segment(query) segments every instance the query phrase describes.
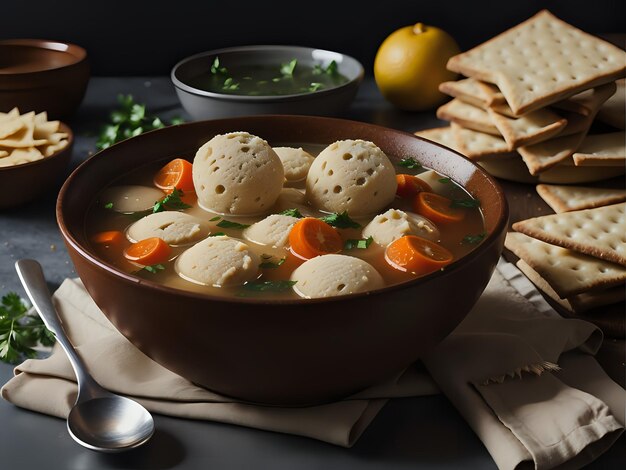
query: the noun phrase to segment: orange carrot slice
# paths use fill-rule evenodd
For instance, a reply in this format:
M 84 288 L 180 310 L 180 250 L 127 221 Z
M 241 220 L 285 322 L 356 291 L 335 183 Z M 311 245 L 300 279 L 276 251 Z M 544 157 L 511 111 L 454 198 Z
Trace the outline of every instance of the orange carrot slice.
M 397 185 L 397 189 L 396 193 L 399 197 L 408 198 L 415 196 L 418 192 L 425 191 L 432 192 L 430 185 L 417 176 L 406 174 L 396 174 Z
M 452 207 L 452 200 L 432 192 L 420 192 L 415 197 L 413 204 L 414 211 L 436 223 L 440 223 L 444 224 L 462 221 L 465 216 L 465 212 L 461 209 Z
M 310 259 L 321 255 L 333 253 L 338 253 L 342 250 L 343 244 L 341 237 L 335 228 L 324 222 L 315 218 L 304 218 L 297 222 L 290 231 L 289 240 L 291 251 L 297 256 L 304 259 Z
M 154 183 L 158 188 L 166 190 L 172 190 L 173 188 L 177 188 L 185 192 L 194 190 L 194 187 L 192 175 L 192 169 L 193 167 L 191 163 L 181 158 L 176 158 L 168 163 L 158 171 L 154 178 Z
M 95 234 L 91 237 L 91 241 L 96 244 L 106 246 L 104 247 L 117 246 L 121 245 L 124 238 L 123 232 L 117 231 L 103 231 Z
M 421 275 L 427 274 L 439 270 L 454 260 L 451 252 L 439 245 L 435 243 L 417 236 L 409 235 L 400 238 L 389 244 L 385 252 L 385 260 L 393 267 L 401 271 L 406 271 Z
M 156 237 L 152 237 L 140 241 L 131 245 L 124 251 L 124 255 L 128 260 L 147 266 L 161 263 L 167 261 L 171 252 L 171 248 L 163 239 Z

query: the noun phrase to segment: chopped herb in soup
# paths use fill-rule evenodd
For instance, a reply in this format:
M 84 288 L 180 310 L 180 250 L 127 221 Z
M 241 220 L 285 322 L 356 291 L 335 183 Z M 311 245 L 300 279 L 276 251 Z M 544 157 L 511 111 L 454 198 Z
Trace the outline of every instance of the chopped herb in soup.
M 256 64 L 227 66 L 221 62 L 219 57 L 214 57 L 211 62 L 207 64 L 207 71 L 189 80 L 189 84 L 194 87 L 208 92 L 253 96 L 275 96 L 307 93 L 336 87 L 348 82 L 348 78 L 339 73 L 337 64 L 334 60 L 325 66 L 318 64 L 311 66 L 294 59 L 282 63 L 272 64 Z
M 378 289 L 446 269 L 448 265 L 476 248 L 486 238 L 480 203 L 449 177 L 423 167 L 412 157 L 398 156 L 396 166 L 375 143 L 358 140 L 337 141 L 326 147 L 299 143 L 290 147 L 288 152 L 275 152 L 265 140 L 245 132 L 235 132 L 214 137 L 192 154 L 140 168 L 110 184 L 94 201 L 87 217 L 86 232 L 95 253 L 123 271 L 173 287 L 219 296 L 276 299 L 330 297 Z

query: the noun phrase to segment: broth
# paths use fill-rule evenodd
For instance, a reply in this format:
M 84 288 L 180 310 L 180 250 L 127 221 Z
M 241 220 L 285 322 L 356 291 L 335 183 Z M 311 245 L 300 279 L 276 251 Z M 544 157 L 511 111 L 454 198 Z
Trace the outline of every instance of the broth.
M 180 289 L 217 296 L 236 297 L 256 297 L 266 299 L 290 299 L 301 298 L 290 288 L 283 292 L 261 292 L 249 291 L 240 286 L 216 287 L 197 284 L 181 278 L 174 268 L 175 258 L 192 245 L 173 247 L 169 262 L 161 264 L 164 269 L 151 272 L 127 260 L 122 251 L 132 243 L 125 238 L 121 247 L 104 249 L 93 243 L 93 251 L 105 260 L 124 272 L 131 273 L 146 279 Z M 484 235 L 484 223 L 480 207 L 466 207 L 463 221 L 448 225 L 436 224 L 440 232 L 439 244 L 448 249 L 453 255 L 455 260 L 469 253 L 481 242 Z M 106 208 L 107 200 L 95 200 L 87 214 L 85 229 L 88 240 L 98 232 L 116 230 L 125 233 L 128 227 L 151 211 L 128 214 L 118 213 Z M 286 257 L 285 261 L 274 269 L 259 269 L 258 281 L 288 280 L 293 270 L 305 262 L 284 248 L 274 248 L 244 240 L 263 262 L 275 264 Z M 387 286 L 404 282 L 420 277 L 410 272 L 403 272 L 390 266 L 384 257 L 385 247 L 373 242 L 365 249 L 344 249 L 341 254 L 357 257 L 368 262 L 379 272 Z M 413 170 L 396 166 L 396 173 L 420 175 L 430 184 L 434 192 L 453 200 L 472 200 L 471 196 L 460 186 L 446 177 L 425 168 Z M 184 199 L 191 207 L 183 211 L 188 214 L 206 220 L 219 218 L 243 224 L 252 224 L 284 209 L 274 209 L 258 217 L 238 216 L 218 216 L 199 207 L 192 193 L 185 195 Z M 132 184 L 153 187 L 153 177 L 167 161 L 161 161 L 137 169 L 117 179 L 111 186 Z M 342 239 L 362 239 L 361 230 L 377 213 L 367 217 L 350 217 L 362 226 L 358 229 L 339 229 Z M 211 227 L 211 232 L 221 232 L 231 237 L 243 239 L 241 229 L 216 227 L 217 219 Z M 413 212 L 410 201 L 397 197 L 389 207 L 407 212 Z M 313 155 L 317 155 L 325 146 L 287 143 L 281 146 L 302 147 Z M 285 184 L 285 188 L 304 190 L 304 181 L 296 184 Z M 311 209 L 317 218 L 328 214 Z M 182 156 L 192 162 L 194 156 Z
M 348 82 L 348 78 L 338 72 L 334 61 L 326 68 L 319 66 L 311 66 L 300 63 L 294 60 L 285 64 L 264 64 L 236 65 L 227 67 L 213 66 L 205 72 L 189 79 L 189 85 L 202 90 L 215 93 L 254 96 L 277 96 L 308 93 L 337 87 Z

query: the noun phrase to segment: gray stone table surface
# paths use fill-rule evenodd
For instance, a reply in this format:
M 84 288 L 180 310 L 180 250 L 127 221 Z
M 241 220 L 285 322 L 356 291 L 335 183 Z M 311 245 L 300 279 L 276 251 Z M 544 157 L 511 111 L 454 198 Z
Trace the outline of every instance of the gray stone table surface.
M 0 400 L 0 470 L 62 469 L 66 470 L 133 469 L 320 469 L 421 469 L 496 468 L 487 451 L 463 419 L 443 395 L 390 400 L 353 448 L 345 449 L 309 439 L 216 423 L 177 419 L 156 415 L 157 432 L 151 442 L 142 448 L 124 454 L 104 455 L 81 448 L 71 440 L 62 420 L 22 410 Z M 54 212 L 56 191 L 51 191 L 36 202 L 14 210 L 0 212 L 0 295 L 12 290 L 25 295 L 13 267 L 15 260 L 24 257 L 36 258 L 43 264 L 52 291 L 67 277 L 76 275 L 57 229 Z M 150 111 L 166 118 L 176 115 L 185 117 L 168 79 L 164 77 L 150 78 L 134 77 L 130 78 L 93 78 L 78 114 L 69 122 L 76 135 L 72 167 L 85 160 L 94 149 L 96 133 L 114 107 L 117 93 L 132 94 L 137 101 L 145 102 Z M 368 77 L 363 84 L 353 105 L 344 117 L 410 131 L 440 124 L 432 113 L 406 113 L 395 110 L 381 98 L 372 79 Z M 624 438 L 594 463 L 593 468 L 615 468 L 626 460 Z M 12 375 L 12 366 L 0 362 L 0 383 L 6 382 Z

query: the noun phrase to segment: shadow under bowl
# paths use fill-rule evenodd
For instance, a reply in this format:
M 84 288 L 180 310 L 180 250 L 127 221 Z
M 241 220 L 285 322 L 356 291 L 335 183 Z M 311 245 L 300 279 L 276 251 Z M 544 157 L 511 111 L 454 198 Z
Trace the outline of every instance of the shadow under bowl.
M 508 218 L 506 199 L 498 184 L 485 171 L 456 152 L 408 133 L 359 122 L 308 116 L 253 116 L 183 124 L 144 134 L 115 145 L 95 155 L 80 166 L 66 181 L 57 201 L 57 220 L 75 267 L 89 293 L 108 318 L 134 345 L 160 364 L 197 384 L 221 394 L 252 402 L 286 406 L 316 404 L 345 397 L 393 376 L 427 353 L 458 325 L 475 303 L 486 286 L 502 251 Z M 85 215 L 99 192 L 119 176 L 143 165 L 182 156 L 191 160 L 199 147 L 214 136 L 237 130 L 244 130 L 267 139 L 271 145 L 293 143 L 326 145 L 341 139 L 361 139 L 373 141 L 394 161 L 409 155 L 427 167 L 449 176 L 481 201 L 487 236 L 476 249 L 442 270 L 411 281 L 369 292 L 322 299 L 272 299 L 230 298 L 199 294 L 166 286 L 125 273 L 99 258 L 91 249 L 85 233 Z
M 362 65 L 355 59 L 344 54 L 325 50 L 295 46 L 261 45 L 226 48 L 204 52 L 187 58 L 175 65 L 171 73 L 171 78 L 178 96 L 184 109 L 196 120 L 263 114 L 290 114 L 331 116 L 340 114 L 350 106 L 363 79 L 364 71 Z M 215 57 L 219 57 L 221 64 L 226 64 L 230 67 L 258 65 L 275 65 L 278 71 L 280 64 L 296 59 L 299 64 L 312 67 L 316 64 L 326 66 L 333 60 L 337 63 L 339 73 L 345 76 L 348 81 L 344 84 L 311 92 L 287 95 L 251 96 L 211 92 L 193 85 L 195 78 L 209 75 L 212 62 Z
M 0 41 L 0 112 L 7 112 L 17 106 L 21 113 L 33 111 L 38 112 L 47 111 L 49 119 L 66 119 L 73 115 L 79 106 L 84 96 L 89 79 L 90 71 L 85 49 L 76 45 L 57 41 L 37 39 L 8 39 Z
M 71 159 L 73 143 L 73 133 L 67 125 L 60 123 L 59 132 L 68 133 L 68 143 L 66 147 L 50 156 L 33 162 L 7 167 L 0 167 L 0 186 L 3 192 L 0 202 L 0 210 L 17 207 L 32 201 L 36 199 L 59 184 L 63 174 L 67 169 Z

